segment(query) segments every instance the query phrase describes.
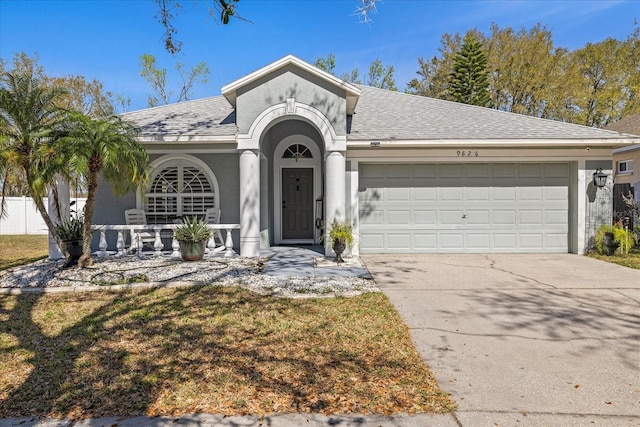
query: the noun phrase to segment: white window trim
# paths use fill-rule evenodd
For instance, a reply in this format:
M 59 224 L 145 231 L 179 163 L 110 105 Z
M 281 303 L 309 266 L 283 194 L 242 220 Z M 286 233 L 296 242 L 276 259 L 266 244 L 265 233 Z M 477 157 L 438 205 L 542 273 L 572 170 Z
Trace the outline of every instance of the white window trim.
M 627 160 L 622 160 L 617 162 L 616 167 L 616 171 L 618 175 L 632 174 L 633 172 L 633 160 L 631 159 L 625 159 Z M 621 165 L 624 165 L 622 164 L 626 165 L 626 169 L 624 171 L 620 170 Z
M 206 163 L 194 156 L 186 154 L 168 154 L 157 159 L 150 163 L 150 167 L 151 171 L 149 184 L 151 184 L 159 171 L 162 170 L 167 163 L 179 162 L 181 161 L 192 164 L 200 169 L 205 175 L 210 182 L 214 191 L 214 206 L 218 208 L 223 209 L 220 205 L 219 194 L 219 187 L 217 179 L 215 175 Z M 137 209 L 144 209 L 144 201 L 148 188 L 140 189 L 137 190 L 136 205 Z

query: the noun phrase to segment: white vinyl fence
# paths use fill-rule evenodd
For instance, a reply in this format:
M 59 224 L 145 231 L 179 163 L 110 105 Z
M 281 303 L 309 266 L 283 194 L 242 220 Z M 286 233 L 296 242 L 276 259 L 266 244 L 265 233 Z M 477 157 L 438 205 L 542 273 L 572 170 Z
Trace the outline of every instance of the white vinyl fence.
M 5 198 L 7 209 L 7 216 L 0 218 L 0 235 L 40 234 L 47 234 L 48 232 L 46 225 L 35 205 L 30 197 L 10 197 Z M 76 199 L 72 198 L 71 201 L 77 202 L 70 208 L 73 211 L 81 212 L 86 200 L 85 198 L 80 198 Z M 48 207 L 48 199 L 45 197 L 44 205 Z

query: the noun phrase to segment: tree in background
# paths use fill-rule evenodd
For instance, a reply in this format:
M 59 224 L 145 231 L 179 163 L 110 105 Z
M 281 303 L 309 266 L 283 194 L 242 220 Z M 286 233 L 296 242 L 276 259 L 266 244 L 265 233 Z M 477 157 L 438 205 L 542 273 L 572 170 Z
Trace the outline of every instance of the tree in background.
M 453 70 L 449 78 L 450 93 L 454 100 L 458 102 L 486 107 L 490 106 L 491 102 L 488 90 L 489 85 L 488 80 L 487 61 L 486 56 L 482 50 L 482 45 L 473 36 L 469 35 L 464 38 L 464 40 L 461 48 L 454 58 Z
M 365 84 L 369 86 L 375 87 L 388 90 L 397 91 L 394 76 L 394 69 L 393 65 L 385 66 L 380 59 L 376 59 L 369 65 L 369 70 Z
M 453 69 L 454 58 L 462 45 L 462 37 L 457 33 L 453 35 L 446 33 L 440 38 L 441 45 L 438 49 L 439 55 L 434 56 L 430 59 L 426 60 L 422 57 L 418 58 L 419 65 L 419 69 L 416 73 L 417 77 L 408 82 L 407 87 L 405 91 L 408 93 L 435 98 L 449 100 L 453 100 L 449 91 L 449 77 Z M 472 35 L 478 40 L 482 40 L 481 33 L 472 30 L 466 35 Z
M 510 27 L 501 28 L 493 24 L 490 35 L 486 36 L 474 29 L 467 32 L 465 37 L 472 35 L 482 46 L 487 56 L 489 91 L 493 107 L 501 110 L 590 126 L 601 127 L 614 122 L 620 118 L 640 111 L 640 29 L 638 28 L 624 41 L 608 39 L 598 43 L 590 43 L 574 52 L 554 46 L 551 31 L 539 24 L 528 30 L 523 28 L 517 31 Z M 459 34 L 443 34 L 438 54 L 428 61 L 419 58 L 418 76 L 408 83 L 406 92 L 441 99 L 454 100 L 449 78 L 454 71 L 456 52 L 460 51 L 463 41 Z
M 369 66 L 369 70 L 364 84 L 370 86 L 390 90 L 397 90 L 394 77 L 394 66 L 385 66 L 380 59 L 375 59 Z M 329 53 L 326 58 L 320 57 L 314 63 L 315 66 L 335 76 L 336 76 L 335 70 L 336 62 L 334 53 Z M 360 77 L 360 72 L 358 68 L 354 68 L 350 72 L 341 74 L 339 78 L 349 83 L 356 84 L 362 84 Z
M 575 122 L 588 126 L 603 127 L 615 122 L 623 117 L 640 111 L 640 28 L 636 28 L 634 32 L 624 42 L 610 38 L 594 44 L 590 43 L 572 53 L 571 58 L 577 69 L 578 77 L 578 83 L 575 88 Z
M 48 87 L 37 74 L 37 69 L 27 68 L 5 72 L 0 82 L 0 160 L 0 175 L 3 179 L 3 195 L 0 213 L 4 213 L 4 187 L 10 182 L 9 177 L 13 176 L 23 180 L 28 194 L 33 200 L 47 227 L 65 256 L 69 257 L 66 247 L 56 232 L 55 226 L 43 202 L 48 190 L 58 179 L 69 180 L 68 160 L 61 151 L 56 150 L 56 142 L 64 135 L 62 131 L 67 119 L 67 112 L 58 104 L 66 92 L 59 87 Z
M 158 105 L 162 102 L 164 104 L 169 104 L 174 93 L 168 86 L 166 68 L 158 68 L 156 57 L 149 54 L 144 54 L 140 57 L 141 75 L 151 86 L 156 96 L 148 96 L 148 103 L 149 107 L 153 107 Z M 176 62 L 175 69 L 180 77 L 182 84 L 176 102 L 181 102 L 190 99 L 192 90 L 195 84 L 208 84 L 210 72 L 206 62 L 201 62 L 187 71 L 181 62 Z

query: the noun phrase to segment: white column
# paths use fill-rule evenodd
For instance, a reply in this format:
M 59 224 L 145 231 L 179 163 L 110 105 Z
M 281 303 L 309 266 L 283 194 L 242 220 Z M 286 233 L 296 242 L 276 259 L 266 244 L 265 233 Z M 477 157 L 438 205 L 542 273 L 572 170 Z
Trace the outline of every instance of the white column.
M 347 174 L 349 178 L 348 187 L 349 189 L 346 200 L 346 206 L 350 211 L 348 216 L 352 223 L 353 229 L 354 241 L 351 250 L 351 254 L 357 256 L 359 255 L 359 201 L 358 197 L 359 185 L 358 161 L 351 161 L 349 170 Z
M 325 180 L 325 229 L 329 229 L 334 219 L 341 221 L 346 219 L 345 214 L 345 157 L 344 152 L 338 151 L 332 151 L 327 154 L 325 168 L 326 173 Z M 325 239 L 325 254 L 329 255 L 333 255 L 332 244 Z
M 584 254 L 586 249 L 586 192 L 587 188 L 586 173 L 586 161 L 581 159 L 582 160 L 578 160 L 577 172 L 578 176 L 577 191 L 577 254 Z
M 260 252 L 260 154 L 259 150 L 243 150 L 240 155 L 240 255 L 244 257 L 254 257 L 259 256 Z
M 48 205 L 47 207 L 50 217 L 54 224 L 57 224 L 64 220 L 70 220 L 70 193 L 68 184 L 58 180 L 56 184 L 59 200 L 61 218 L 59 218 L 56 210 L 54 197 L 52 191 L 49 191 L 48 198 Z M 49 259 L 54 260 L 63 258 L 63 255 L 53 237 L 49 232 Z

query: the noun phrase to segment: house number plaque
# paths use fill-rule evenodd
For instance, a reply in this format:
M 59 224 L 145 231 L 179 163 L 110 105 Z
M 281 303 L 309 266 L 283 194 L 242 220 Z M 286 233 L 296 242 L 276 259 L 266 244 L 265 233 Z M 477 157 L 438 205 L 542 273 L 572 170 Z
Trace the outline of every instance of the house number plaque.
M 478 151 L 466 150 L 457 150 L 456 153 L 458 157 L 477 157 L 479 156 L 479 152 Z

